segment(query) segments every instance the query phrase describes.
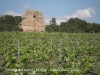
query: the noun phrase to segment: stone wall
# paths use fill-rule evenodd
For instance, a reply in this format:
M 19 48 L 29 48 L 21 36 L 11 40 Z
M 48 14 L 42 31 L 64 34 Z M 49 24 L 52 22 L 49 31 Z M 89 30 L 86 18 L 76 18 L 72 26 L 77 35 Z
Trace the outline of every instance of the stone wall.
M 44 21 L 43 20 L 44 16 L 42 15 L 44 14 L 39 11 L 30 10 L 26 10 L 26 12 L 24 14 L 22 18 L 22 22 L 19 24 L 19 28 L 23 30 L 25 32 L 44 32 L 45 30 L 46 25 Z

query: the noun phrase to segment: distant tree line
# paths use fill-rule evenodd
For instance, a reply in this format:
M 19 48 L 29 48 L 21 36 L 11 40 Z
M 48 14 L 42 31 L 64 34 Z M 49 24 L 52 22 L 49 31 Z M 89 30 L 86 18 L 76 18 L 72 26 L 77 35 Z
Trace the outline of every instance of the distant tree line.
M 92 33 L 96 32 L 94 33 L 96 33 L 100 32 L 100 24 L 96 23 L 89 23 L 84 20 L 82 20 L 78 18 L 71 18 L 67 21 L 65 22 L 61 22 L 60 25 L 57 25 L 56 22 L 56 18 L 52 18 L 49 24 L 49 25 L 46 26 L 46 31 L 49 32 L 68 32 L 68 33 L 72 32 L 70 33 L 77 32 L 75 33 L 79 32 Z
M 52 18 L 49 24 L 47 25 L 46 26 L 46 32 L 69 32 L 67 33 L 72 32 L 70 33 L 77 32 L 84 32 L 88 33 L 92 32 L 90 33 L 94 32 L 96 33 L 100 32 L 100 24 L 96 23 L 89 23 L 84 20 L 82 20 L 78 18 L 71 18 L 67 21 L 65 22 L 61 22 L 60 25 L 57 25 L 56 20 L 56 18 Z M 18 26 L 21 21 L 22 21 L 22 17 L 20 16 L 5 15 L 1 16 L 0 17 L 0 32 L 3 31 L 13 31 L 11 30 L 18 31 L 22 31 L 18 28 L 20 27 Z
M 19 31 L 20 30 L 18 24 L 19 26 L 19 24 L 22 20 L 21 16 L 17 16 L 7 15 L 2 15 L 4 16 L 0 16 L 0 32 L 3 31 L 10 31 L 14 30 L 15 31 Z

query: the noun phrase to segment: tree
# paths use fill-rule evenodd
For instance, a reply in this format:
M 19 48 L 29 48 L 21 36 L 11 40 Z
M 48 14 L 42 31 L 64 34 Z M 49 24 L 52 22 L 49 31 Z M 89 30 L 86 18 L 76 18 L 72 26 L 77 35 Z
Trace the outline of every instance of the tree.
M 22 20 L 21 16 L 15 16 L 15 17 L 11 15 L 4 15 L 0 17 L 0 31 L 6 31 L 4 30 L 9 31 L 15 30 L 13 31 L 19 31 L 20 30 L 18 24 L 19 26 L 19 24 Z
M 100 24 L 94 23 L 88 23 L 84 20 L 82 20 L 78 18 L 71 18 L 66 22 L 61 22 L 59 27 L 59 25 L 56 25 L 56 19 L 54 18 L 52 18 L 50 22 L 50 23 L 51 24 L 46 26 L 46 31 L 51 32 L 85 32 L 89 33 L 92 32 L 100 32 Z
M 57 25 L 56 22 L 56 18 L 53 18 L 53 16 L 50 22 L 50 25 Z

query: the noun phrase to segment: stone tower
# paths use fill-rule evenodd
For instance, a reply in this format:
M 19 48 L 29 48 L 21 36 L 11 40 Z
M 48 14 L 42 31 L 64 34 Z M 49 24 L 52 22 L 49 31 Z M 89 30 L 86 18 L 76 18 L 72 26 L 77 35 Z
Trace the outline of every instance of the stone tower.
M 44 32 L 45 30 L 46 25 L 44 21 L 43 22 L 44 15 L 43 17 L 43 13 L 41 13 L 41 11 L 27 10 L 26 11 L 24 14 L 22 18 L 22 22 L 19 24 L 19 28 L 23 30 L 25 32 Z

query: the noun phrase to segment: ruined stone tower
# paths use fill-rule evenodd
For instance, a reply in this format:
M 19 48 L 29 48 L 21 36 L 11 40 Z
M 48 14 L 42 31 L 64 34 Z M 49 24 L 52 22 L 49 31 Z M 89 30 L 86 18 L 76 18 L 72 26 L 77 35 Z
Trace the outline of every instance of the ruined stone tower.
M 43 17 L 43 13 L 41 13 L 41 11 L 27 10 L 26 11 L 23 16 L 22 18 L 22 22 L 19 24 L 19 28 L 23 30 L 25 32 L 41 32 L 45 31 L 45 27 L 46 25 L 44 21 L 43 22 L 44 15 Z

